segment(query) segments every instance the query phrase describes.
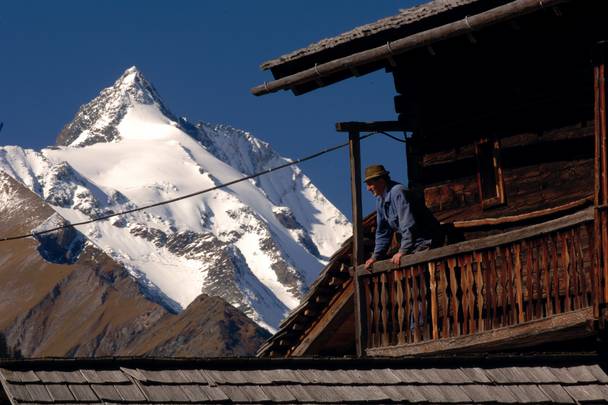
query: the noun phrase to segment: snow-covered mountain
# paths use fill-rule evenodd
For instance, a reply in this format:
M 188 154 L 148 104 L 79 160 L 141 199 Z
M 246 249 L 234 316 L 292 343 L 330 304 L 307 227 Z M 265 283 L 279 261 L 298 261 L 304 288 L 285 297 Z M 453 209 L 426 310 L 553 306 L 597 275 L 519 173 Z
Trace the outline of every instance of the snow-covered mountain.
M 0 311 L 0 351 L 12 356 L 37 357 L 82 357 L 133 356 L 206 357 L 252 355 L 270 334 L 222 299 L 202 294 L 180 313 L 174 314 L 142 294 L 140 285 L 126 269 L 98 249 L 77 230 L 70 228 L 36 236 L 36 240 L 28 238 L 0 243 Z M 38 196 L 0 170 L 0 232 L 4 235 L 18 235 L 64 223 L 64 219 Z
M 273 330 L 288 310 L 296 306 L 306 287 L 315 279 L 326 260 L 350 234 L 349 221 L 331 204 L 295 165 L 276 172 L 177 202 L 78 227 L 89 241 L 127 268 L 139 282 L 142 293 L 178 313 L 202 293 L 221 297 L 267 328 Z M 37 151 L 12 146 L 0 147 L 0 168 L 40 196 L 63 217 L 73 222 L 174 198 L 211 187 L 288 162 L 264 142 L 247 132 L 224 125 L 193 123 L 173 115 L 161 100 L 157 92 L 133 66 L 91 102 L 81 107 L 72 122 L 66 125 L 58 137 L 56 146 Z

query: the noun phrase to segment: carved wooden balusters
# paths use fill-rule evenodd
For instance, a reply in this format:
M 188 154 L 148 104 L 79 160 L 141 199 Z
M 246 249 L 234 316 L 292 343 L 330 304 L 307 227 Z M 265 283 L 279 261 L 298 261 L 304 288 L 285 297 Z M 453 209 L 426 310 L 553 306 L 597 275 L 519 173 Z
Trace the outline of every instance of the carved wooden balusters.
M 597 288 L 593 283 L 592 258 L 592 227 L 584 222 L 573 226 L 500 245 L 438 258 L 426 262 L 370 274 L 360 275 L 366 301 L 363 307 L 367 312 L 367 335 L 368 347 L 398 346 L 480 333 L 490 330 L 548 318 L 555 315 L 592 306 Z

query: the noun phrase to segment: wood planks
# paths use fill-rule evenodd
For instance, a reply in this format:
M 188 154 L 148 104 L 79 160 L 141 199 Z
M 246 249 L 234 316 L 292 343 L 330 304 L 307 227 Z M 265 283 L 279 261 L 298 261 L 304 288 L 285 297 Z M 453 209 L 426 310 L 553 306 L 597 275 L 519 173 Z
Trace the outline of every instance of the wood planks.
M 590 308 L 594 299 L 593 274 L 593 235 L 589 218 L 578 222 L 561 222 L 563 227 L 544 228 L 545 232 L 537 233 L 522 239 L 510 239 L 505 243 L 472 251 L 454 251 L 443 257 L 431 256 L 425 264 L 416 261 L 396 269 L 372 273 L 358 273 L 364 289 L 365 309 L 368 349 L 420 343 L 480 334 L 497 329 L 525 324 L 550 318 L 557 315 Z M 530 235 L 524 231 L 519 235 Z
M 529 347 L 536 344 L 554 341 L 561 339 L 566 340 L 589 336 L 594 332 L 588 328 L 589 321 L 593 319 L 592 307 L 555 315 L 546 318 L 486 331 L 473 335 L 465 335 L 446 339 L 432 340 L 403 345 L 368 348 L 366 353 L 370 356 L 395 357 L 443 353 L 460 353 L 480 351 L 497 351 L 522 347 Z

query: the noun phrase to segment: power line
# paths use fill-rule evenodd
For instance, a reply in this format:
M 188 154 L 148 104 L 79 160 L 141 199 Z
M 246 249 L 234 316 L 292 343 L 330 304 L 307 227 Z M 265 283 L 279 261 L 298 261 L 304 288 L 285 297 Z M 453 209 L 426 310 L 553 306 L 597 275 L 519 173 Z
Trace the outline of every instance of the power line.
M 407 143 L 406 139 L 402 139 L 388 133 L 383 131 L 377 131 L 374 133 L 385 135 L 386 136 L 398 142 L 405 143 Z M 373 133 L 369 135 L 375 134 Z
M 238 183 L 268 174 L 283 168 L 291 166 L 313 159 L 330 152 L 340 149 L 350 144 L 347 142 L 331 147 L 327 148 L 313 154 L 254 174 L 239 178 L 213 187 L 198 191 L 175 198 L 111 214 L 104 215 L 81 222 L 69 223 L 63 225 L 38 232 L 9 237 L 0 238 L 0 242 L 22 239 L 35 236 L 49 233 L 68 228 L 72 228 L 77 226 L 84 225 L 135 212 L 155 207 L 169 204 L 229 186 Z M 359 140 L 363 140 L 373 135 L 381 133 L 397 140 L 403 141 L 384 132 L 378 131 L 361 136 Z

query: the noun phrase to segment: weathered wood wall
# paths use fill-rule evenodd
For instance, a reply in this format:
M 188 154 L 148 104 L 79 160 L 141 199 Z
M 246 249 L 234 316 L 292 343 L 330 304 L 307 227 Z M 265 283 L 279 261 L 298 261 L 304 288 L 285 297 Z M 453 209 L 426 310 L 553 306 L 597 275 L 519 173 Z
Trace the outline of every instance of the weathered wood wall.
M 593 190 L 593 148 L 592 127 L 584 126 L 573 131 L 569 129 L 562 129 L 546 135 L 530 134 L 524 139 L 541 138 L 530 144 L 509 145 L 510 141 L 520 136 L 503 138 L 501 152 L 506 198 L 506 204 L 485 210 L 481 207 L 477 179 L 477 168 L 473 144 L 467 145 L 464 149 L 453 148 L 445 152 L 429 153 L 422 156 L 421 182 L 424 186 L 424 195 L 426 204 L 438 217 L 441 221 L 452 221 L 520 214 L 559 205 L 591 195 Z M 554 140 L 565 133 L 576 134 L 578 138 Z M 452 155 L 452 159 L 439 159 L 447 152 Z
M 397 93 L 395 107 L 401 121 L 414 132 L 408 146 L 408 173 L 411 187 L 424 196 L 427 205 L 441 221 L 459 221 L 521 214 L 556 206 L 593 194 L 593 68 L 590 58 L 592 47 L 605 32 L 605 24 L 597 23 L 598 16 L 590 14 L 590 9 L 575 2 L 559 8 L 473 33 L 465 38 L 456 38 L 413 52 L 397 61 L 398 65 L 393 71 Z M 500 206 L 482 209 L 478 188 L 475 143 L 483 138 L 500 139 L 506 203 Z

